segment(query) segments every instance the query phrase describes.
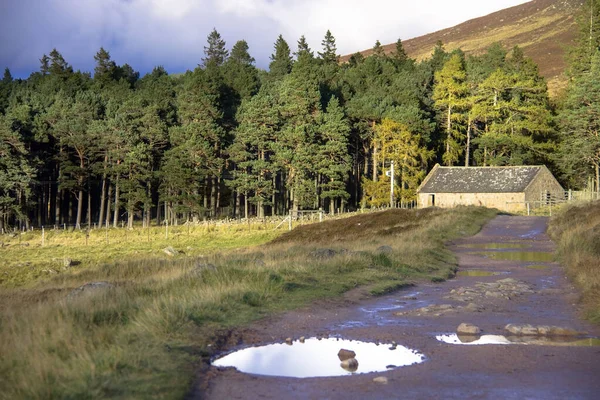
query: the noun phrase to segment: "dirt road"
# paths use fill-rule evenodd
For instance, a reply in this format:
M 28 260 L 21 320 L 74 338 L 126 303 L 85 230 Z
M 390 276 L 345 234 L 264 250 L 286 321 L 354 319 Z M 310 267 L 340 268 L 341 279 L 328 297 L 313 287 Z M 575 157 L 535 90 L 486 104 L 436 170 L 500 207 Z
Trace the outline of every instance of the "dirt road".
M 308 308 L 262 321 L 249 328 L 234 334 L 223 350 L 229 350 L 282 341 L 287 337 L 331 336 L 364 341 L 389 343 L 393 341 L 425 354 L 425 362 L 382 372 L 323 378 L 290 378 L 245 374 L 231 368 L 211 368 L 204 373 L 191 397 L 217 399 L 465 399 L 597 399 L 600 395 L 600 346 L 558 346 L 556 342 L 545 344 L 512 344 L 464 345 L 440 342 L 435 336 L 454 333 L 459 323 L 466 322 L 479 326 L 484 334 L 505 335 L 504 326 L 510 324 L 554 325 L 587 332 L 589 336 L 600 336 L 600 329 L 578 318 L 577 294 L 566 279 L 560 266 L 550 260 L 548 253 L 554 251 L 554 245 L 544 233 L 547 220 L 541 217 L 521 217 L 499 216 L 488 224 L 478 235 L 449 244 L 459 258 L 459 271 L 470 271 L 478 276 L 461 276 L 440 284 L 424 284 L 377 299 L 370 299 L 355 293 L 338 302 L 326 302 L 315 304 Z M 387 377 L 387 383 L 374 382 L 375 377 Z

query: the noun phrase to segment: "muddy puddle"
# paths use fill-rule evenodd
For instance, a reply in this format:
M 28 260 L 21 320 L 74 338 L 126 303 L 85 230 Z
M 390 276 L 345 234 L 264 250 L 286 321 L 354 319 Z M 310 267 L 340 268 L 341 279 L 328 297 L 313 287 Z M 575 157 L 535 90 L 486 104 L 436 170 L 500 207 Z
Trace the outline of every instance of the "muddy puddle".
M 424 356 L 414 350 L 402 346 L 390 344 L 381 344 L 332 338 L 308 338 L 304 342 L 296 341 L 289 344 L 281 343 L 243 349 L 229 354 L 215 360 L 212 365 L 219 367 L 234 367 L 241 372 L 260 375 L 303 378 L 312 377 L 326 377 L 385 371 L 393 368 L 421 363 L 425 360 Z M 342 349 L 349 350 L 355 353 L 354 357 L 349 358 L 344 355 L 338 355 Z
M 456 274 L 456 276 L 461 277 L 461 276 L 474 277 L 480 277 L 495 276 L 499 275 L 506 274 L 506 272 L 494 272 L 483 270 L 459 270 Z
M 515 252 L 511 251 L 499 251 L 497 252 L 486 252 L 472 253 L 474 254 L 495 260 L 506 261 L 538 262 L 554 262 L 554 254 L 549 252 L 535 252 L 519 251 Z
M 530 244 L 516 243 L 474 243 L 470 244 L 466 244 L 458 246 L 462 248 L 483 249 L 519 249 L 530 248 L 531 246 Z
M 551 266 L 547 265 L 530 265 L 525 268 L 537 270 L 547 270 L 551 268 Z
M 600 346 L 600 338 L 582 338 L 560 337 L 519 336 L 487 335 L 476 336 L 472 335 L 467 335 L 447 334 L 435 336 L 437 340 L 448 344 L 467 345 L 485 345 L 489 344 L 510 345 L 533 345 L 556 346 L 591 347 Z

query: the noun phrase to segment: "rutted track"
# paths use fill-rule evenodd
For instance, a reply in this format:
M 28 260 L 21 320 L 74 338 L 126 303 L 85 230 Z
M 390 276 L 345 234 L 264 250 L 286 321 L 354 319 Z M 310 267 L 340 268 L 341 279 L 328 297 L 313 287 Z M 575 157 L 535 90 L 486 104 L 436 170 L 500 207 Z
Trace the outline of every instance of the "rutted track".
M 418 399 L 445 398 L 454 399 L 484 398 L 497 399 L 595 399 L 600 390 L 600 347 L 567 347 L 531 345 L 508 345 L 460 346 L 438 342 L 436 335 L 453 332 L 461 322 L 469 322 L 481 327 L 485 334 L 504 334 L 503 327 L 509 323 L 564 326 L 596 336 L 600 335 L 600 329 L 579 319 L 576 306 L 577 294 L 564 276 L 562 269 L 556 262 L 541 262 L 547 268 L 527 268 L 531 266 L 540 266 L 540 262 L 493 259 L 488 249 L 476 247 L 489 243 L 499 244 L 496 252 L 552 252 L 555 246 L 544 233 L 547 219 L 539 217 L 520 217 L 500 216 L 490 222 L 478 235 L 450 244 L 458 258 L 461 271 L 472 269 L 503 273 L 489 276 L 462 276 L 441 284 L 425 284 L 384 297 L 373 299 L 351 295 L 338 302 L 319 302 L 305 309 L 261 321 L 250 328 L 235 333 L 227 348 L 232 349 L 283 340 L 287 337 L 335 336 L 366 341 L 395 342 L 418 350 L 428 356 L 425 363 L 384 372 L 332 378 L 292 378 L 270 377 L 244 374 L 232 369 L 208 368 L 191 397 L 215 399 L 253 399 L 257 398 L 286 399 L 312 399 L 395 398 Z M 373 379 L 379 376 L 387 376 L 388 384 L 375 383 Z M 527 248 L 514 249 L 505 243 L 517 243 Z

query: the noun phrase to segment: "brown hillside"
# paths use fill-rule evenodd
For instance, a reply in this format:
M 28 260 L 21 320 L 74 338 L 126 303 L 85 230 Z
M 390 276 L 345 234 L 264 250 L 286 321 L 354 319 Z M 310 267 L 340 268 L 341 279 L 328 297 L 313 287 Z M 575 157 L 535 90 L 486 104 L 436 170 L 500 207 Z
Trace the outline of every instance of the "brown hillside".
M 467 21 L 456 26 L 404 41 L 403 45 L 409 56 L 418 60 L 426 59 L 431 55 L 437 41 L 441 39 L 447 52 L 459 48 L 469 54 L 482 54 L 491 43 L 500 42 L 505 48 L 510 49 L 516 45 L 520 46 L 526 55 L 532 58 L 539 66 L 540 72 L 547 80 L 551 94 L 555 94 L 566 83 L 563 74 L 566 66 L 565 57 L 566 47 L 572 44 L 577 29 L 574 16 L 583 3 L 583 0 L 534 0 L 527 3 L 506 9 L 481 17 Z M 384 45 L 385 53 L 394 52 L 395 44 Z M 360 52 L 366 56 L 371 55 L 372 49 Z M 341 60 L 347 60 L 349 56 L 344 56 Z

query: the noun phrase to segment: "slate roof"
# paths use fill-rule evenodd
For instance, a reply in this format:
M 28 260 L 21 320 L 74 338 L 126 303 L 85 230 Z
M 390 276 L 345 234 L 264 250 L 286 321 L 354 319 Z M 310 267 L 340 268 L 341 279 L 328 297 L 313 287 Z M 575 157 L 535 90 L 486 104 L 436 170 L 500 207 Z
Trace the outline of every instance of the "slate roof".
M 430 173 L 418 191 L 424 193 L 516 193 L 523 192 L 541 170 L 546 167 L 542 166 L 491 167 L 446 167 L 436 166 Z

